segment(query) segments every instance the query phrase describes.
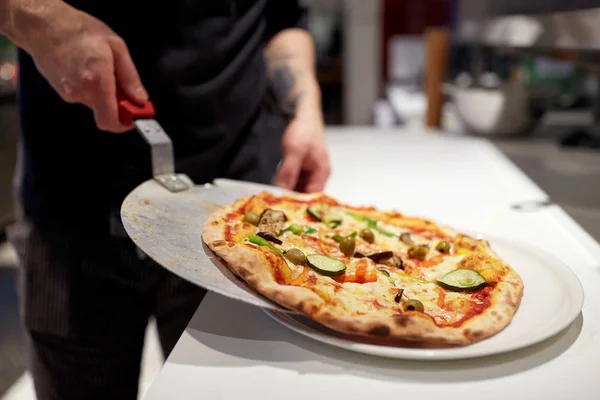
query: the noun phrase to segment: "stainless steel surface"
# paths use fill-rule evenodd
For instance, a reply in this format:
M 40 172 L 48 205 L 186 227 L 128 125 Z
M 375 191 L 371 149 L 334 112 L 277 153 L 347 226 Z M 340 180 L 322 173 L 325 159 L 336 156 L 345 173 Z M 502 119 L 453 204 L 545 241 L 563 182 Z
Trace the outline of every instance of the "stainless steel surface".
M 225 180 L 215 181 L 215 185 L 193 186 L 188 190 L 175 193 L 164 189 L 157 181 L 149 180 L 136 188 L 123 202 L 121 213 L 123 223 L 128 234 L 139 248 L 150 257 L 165 268 L 179 276 L 197 285 L 231 298 L 261 307 L 274 310 L 288 311 L 261 296 L 234 275 L 210 250 L 202 241 L 202 233 L 205 221 L 211 213 L 222 205 L 230 203 L 240 197 L 246 196 L 267 188 L 275 192 L 284 192 L 279 189 L 262 185 L 248 184 Z
M 141 119 L 134 122 L 137 129 L 150 146 L 151 150 L 152 168 L 153 176 L 163 187 L 172 192 L 179 192 L 190 188 L 194 184 L 187 177 L 175 174 L 174 158 L 172 141 L 157 121 L 152 119 Z

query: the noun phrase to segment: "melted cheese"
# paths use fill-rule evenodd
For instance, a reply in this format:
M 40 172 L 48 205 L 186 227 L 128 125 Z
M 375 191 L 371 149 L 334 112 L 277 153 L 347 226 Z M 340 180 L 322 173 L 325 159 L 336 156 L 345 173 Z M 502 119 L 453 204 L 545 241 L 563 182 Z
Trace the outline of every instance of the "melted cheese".
M 458 264 L 463 257 L 464 256 L 449 256 L 444 258 L 442 262 L 433 267 L 429 267 L 419 268 L 420 273 L 421 272 L 423 279 L 434 281 L 439 278 L 448 273 L 456 269 Z
M 438 324 L 450 324 L 459 321 L 472 303 L 468 294 L 442 290 L 434 281 L 454 269 L 470 254 L 461 248 L 457 254 L 445 256 L 434 250 L 429 251 L 426 260 L 435 260 L 435 257 L 444 257 L 440 263 L 429 266 L 410 266 L 411 276 L 383 265 L 374 265 L 369 268 L 385 269 L 391 276 L 378 272 L 376 282 L 360 283 L 345 282 L 340 284 L 330 277 L 321 275 L 306 266 L 298 266 L 285 259 L 292 272 L 292 280 L 305 273 L 312 278 L 301 282 L 301 286 L 308 288 L 327 300 L 332 307 L 341 308 L 351 315 L 359 316 L 366 314 L 392 315 L 403 313 L 405 302 L 409 299 L 415 299 L 422 302 L 425 313 L 433 317 Z M 307 218 L 305 205 L 299 205 L 293 209 L 286 209 L 287 222 L 286 227 L 295 222 L 303 228 L 313 228 L 318 232 L 308 235 L 315 238 L 314 240 L 286 231 L 279 237 L 283 244 L 276 246 L 285 251 L 295 247 L 305 254 L 323 254 L 340 259 L 345 262 L 347 267 L 346 274 L 354 274 L 359 259 L 352 259 L 344 256 L 339 249 L 339 244 L 332 239 L 333 234 L 346 236 L 367 228 L 367 223 L 337 210 L 342 219 L 342 223 L 334 229 L 330 229 L 324 223 L 311 221 Z M 384 251 L 392 251 L 407 262 L 407 252 L 410 246 L 399 240 L 397 236 L 389 237 L 372 228 L 375 238 L 373 245 L 356 236 L 357 250 L 369 254 Z M 389 224 L 378 224 L 381 228 L 399 235 L 410 230 Z M 436 245 L 424 237 L 411 232 L 411 238 L 415 244 L 429 244 L 430 249 Z M 403 288 L 403 293 L 400 303 L 395 302 L 396 295 Z M 236 226 L 244 234 L 248 234 L 246 230 Z

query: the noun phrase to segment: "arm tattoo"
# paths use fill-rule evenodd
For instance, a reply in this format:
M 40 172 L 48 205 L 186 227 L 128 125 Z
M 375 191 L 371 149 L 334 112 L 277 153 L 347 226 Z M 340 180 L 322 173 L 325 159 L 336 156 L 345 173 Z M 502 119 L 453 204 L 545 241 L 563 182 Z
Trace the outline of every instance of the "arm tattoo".
M 293 54 L 275 54 L 267 58 L 268 67 L 271 92 L 277 105 L 284 114 L 288 116 L 294 116 L 297 104 L 303 94 L 301 89 L 297 87 L 297 79 L 302 72 L 294 69 L 294 64 L 297 57 Z

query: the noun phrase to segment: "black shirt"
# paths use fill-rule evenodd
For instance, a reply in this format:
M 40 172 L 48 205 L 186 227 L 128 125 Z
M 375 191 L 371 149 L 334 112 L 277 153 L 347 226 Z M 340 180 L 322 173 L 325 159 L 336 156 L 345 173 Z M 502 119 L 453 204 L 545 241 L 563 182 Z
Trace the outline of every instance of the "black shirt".
M 257 120 L 265 118 L 262 104 L 267 87 L 263 50 L 267 40 L 281 30 L 292 27 L 306 28 L 307 12 L 296 0 L 175 0 L 154 2 L 139 0 L 70 0 L 70 4 L 102 20 L 125 40 L 142 80 L 157 110 L 157 118 L 174 142 L 177 171 L 188 174 L 197 184 L 219 177 L 232 176 L 231 163 L 250 169 L 262 161 L 258 158 L 273 155 L 265 168 L 274 169 L 279 157 L 279 141 L 284 125 L 264 121 L 257 127 Z M 118 135 L 99 131 L 95 127 L 92 111 L 83 106 L 64 103 L 39 73 L 30 57 L 20 52 L 20 106 L 22 118 L 22 156 L 20 193 L 25 216 L 35 222 L 58 221 L 67 224 L 90 220 L 105 221 L 108 210 L 119 206 L 124 196 L 138 184 L 151 177 L 148 145 L 134 132 Z M 278 132 L 256 138 L 250 133 L 277 126 Z M 269 149 L 260 154 L 249 148 L 254 145 Z M 265 180 L 264 168 L 262 173 L 252 176 L 253 180 Z

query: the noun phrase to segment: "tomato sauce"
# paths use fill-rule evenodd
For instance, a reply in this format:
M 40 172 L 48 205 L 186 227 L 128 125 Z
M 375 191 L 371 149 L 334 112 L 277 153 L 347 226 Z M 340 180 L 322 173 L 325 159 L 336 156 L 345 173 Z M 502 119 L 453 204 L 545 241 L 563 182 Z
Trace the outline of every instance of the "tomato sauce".
M 432 259 L 429 260 L 425 260 L 421 261 L 416 259 L 412 259 L 412 262 L 418 267 L 427 268 L 435 266 L 442 262 L 448 255 L 442 254 L 430 258 Z
M 239 208 L 243 213 L 248 212 L 251 210 L 251 205 L 253 198 L 254 197 L 249 197 Z
M 272 267 L 273 273 L 275 279 L 278 284 L 286 284 L 286 277 L 281 268 L 282 268 L 281 264 L 282 260 L 279 255 L 269 250 L 270 251 L 263 251 L 264 256 L 266 257 Z
M 321 204 L 334 205 L 338 204 L 335 200 L 331 198 L 324 195 L 309 200 L 301 199 L 290 197 L 277 197 L 269 193 L 257 196 L 269 205 L 281 203 L 309 204 Z
M 324 244 L 322 240 L 320 238 L 313 236 L 307 235 L 303 235 L 303 237 L 309 246 L 314 249 L 324 254 L 328 254 L 329 253 L 328 249 L 326 249 Z
M 471 301 L 471 306 L 468 311 L 460 320 L 451 325 L 453 327 L 458 327 L 471 318 L 482 313 L 490 306 L 491 302 L 490 295 L 493 287 L 489 286 L 473 294 L 471 298 L 477 301 Z
M 436 229 L 432 227 L 408 227 L 412 232 L 425 238 L 426 239 L 430 240 L 437 239 L 445 239 L 447 238 L 445 233 Z

